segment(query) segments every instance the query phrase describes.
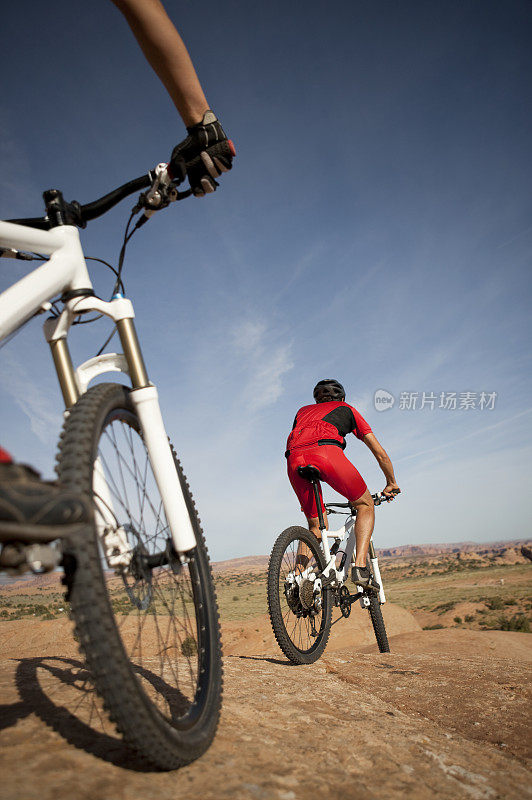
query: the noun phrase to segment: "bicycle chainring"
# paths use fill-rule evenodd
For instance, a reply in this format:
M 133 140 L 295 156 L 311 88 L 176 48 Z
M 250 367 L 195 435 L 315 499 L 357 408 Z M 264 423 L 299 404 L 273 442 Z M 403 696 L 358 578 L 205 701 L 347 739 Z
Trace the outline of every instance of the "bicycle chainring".
M 344 585 L 339 588 L 338 592 L 339 604 L 341 613 L 344 618 L 349 618 L 351 611 L 351 603 L 350 594 L 348 588 Z

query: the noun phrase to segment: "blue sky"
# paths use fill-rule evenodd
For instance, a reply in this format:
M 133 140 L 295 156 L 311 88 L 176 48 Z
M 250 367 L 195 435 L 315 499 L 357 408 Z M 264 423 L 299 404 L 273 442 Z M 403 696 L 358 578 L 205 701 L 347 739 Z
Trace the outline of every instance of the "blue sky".
M 213 197 L 184 202 L 155 217 L 131 242 L 126 263 L 126 288 L 135 304 L 138 328 L 151 376 L 159 387 L 164 417 L 193 487 L 214 559 L 268 552 L 281 529 L 304 520 L 285 476 L 284 445 L 296 409 L 312 401 L 312 387 L 319 378 L 336 376 L 390 453 L 403 494 L 394 505 L 377 511 L 376 545 L 513 538 L 530 536 L 528 474 L 531 468 L 532 397 L 530 331 L 532 237 L 531 162 L 531 56 L 532 8 L 528 0 L 450 0 L 280 3 L 215 2 L 165 4 L 189 47 L 207 97 L 238 149 L 234 169 Z M 162 86 L 150 71 L 121 16 L 110 2 L 43 4 L 22 0 L 3 11 L 2 88 L 0 103 L 0 218 L 39 214 L 42 189 L 60 187 L 67 198 L 87 202 L 165 159 L 185 131 Z M 2 444 L 50 476 L 61 417 L 61 398 L 37 319 L 0 351 Z M 130 204 L 126 202 L 82 233 L 85 253 L 115 261 Z M 438 409 L 440 392 L 497 392 L 495 409 Z M 384 484 L 370 452 L 351 436 L 347 452 L 374 491 Z M 80 327 L 71 340 L 77 362 L 95 354 L 107 329 Z M 401 392 L 435 393 L 436 408 L 401 409 Z M 26 272 L 17 262 L 0 261 L 0 289 Z M 109 272 L 97 265 L 93 271 L 95 287 L 106 298 L 112 286 Z M 375 390 L 392 392 L 396 405 L 382 413 L 374 408 Z

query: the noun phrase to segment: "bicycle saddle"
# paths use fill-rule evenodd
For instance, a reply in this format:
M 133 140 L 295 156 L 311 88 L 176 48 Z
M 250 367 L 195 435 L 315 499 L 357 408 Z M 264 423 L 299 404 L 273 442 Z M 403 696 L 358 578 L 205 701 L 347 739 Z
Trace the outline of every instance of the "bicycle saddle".
M 321 480 L 321 476 L 318 468 L 311 465 L 307 465 L 305 466 L 299 466 L 297 469 L 299 475 L 303 478 L 311 482 L 317 481 Z

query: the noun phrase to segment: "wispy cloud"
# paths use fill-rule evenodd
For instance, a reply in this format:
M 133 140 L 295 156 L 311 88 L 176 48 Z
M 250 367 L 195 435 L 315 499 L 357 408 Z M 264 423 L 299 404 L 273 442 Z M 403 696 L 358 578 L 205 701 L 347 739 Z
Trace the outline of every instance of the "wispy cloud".
M 396 463 L 403 462 L 429 454 L 441 451 L 458 443 L 481 434 L 483 434 L 506 425 L 528 414 L 532 413 L 532 407 L 525 410 L 491 425 L 480 428 L 465 434 L 456 439 L 445 442 L 435 447 L 402 457 L 396 460 Z
M 240 357 L 240 368 L 243 374 L 244 381 L 243 396 L 249 408 L 256 411 L 277 402 L 282 393 L 282 377 L 292 369 L 291 344 L 275 342 L 272 332 L 263 321 L 244 321 L 235 327 L 233 331 L 233 339 L 235 351 Z
M 35 380 L 28 370 L 9 353 L 4 352 L 2 359 L 3 363 L 2 370 L 4 376 L 3 389 L 12 397 L 16 404 L 29 419 L 31 428 L 42 444 L 51 445 L 55 443 L 60 415 L 60 410 L 57 405 L 57 397 L 53 398 L 47 388 L 36 386 Z

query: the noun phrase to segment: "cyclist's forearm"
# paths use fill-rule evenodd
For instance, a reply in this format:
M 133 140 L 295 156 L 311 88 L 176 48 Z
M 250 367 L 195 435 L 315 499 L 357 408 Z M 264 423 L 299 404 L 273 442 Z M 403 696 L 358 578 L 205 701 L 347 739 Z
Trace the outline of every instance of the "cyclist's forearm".
M 384 450 L 383 452 L 375 455 L 380 467 L 383 472 L 387 482 L 390 483 L 396 483 L 396 481 L 393 468 L 392 463 L 387 453 Z
M 148 61 L 166 88 L 185 124 L 190 126 L 200 122 L 205 112 L 209 107 L 187 50 L 180 36 L 159 0 L 111 0 L 125 17 Z

